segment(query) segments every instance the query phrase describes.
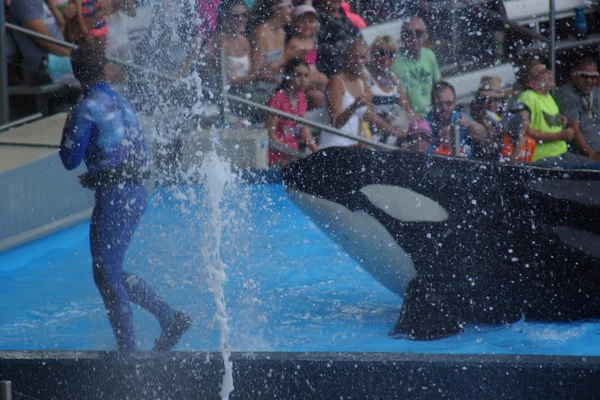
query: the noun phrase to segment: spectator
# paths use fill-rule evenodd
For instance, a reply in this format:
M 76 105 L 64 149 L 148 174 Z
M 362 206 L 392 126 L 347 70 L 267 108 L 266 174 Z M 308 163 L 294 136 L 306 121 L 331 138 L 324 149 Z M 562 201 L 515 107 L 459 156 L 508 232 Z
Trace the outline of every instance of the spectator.
M 397 75 L 391 70 L 391 66 L 397 54 L 397 44 L 391 36 L 379 36 L 374 41 L 370 49 L 370 60 L 365 70 L 365 74 L 373 97 L 372 98 L 373 109 L 377 114 L 397 128 L 407 130 L 410 119 L 418 119 L 422 118 L 411 109 L 406 95 Z
M 308 66 L 310 71 L 308 87 L 306 87 L 307 93 L 307 99 L 310 109 L 324 106 L 324 91 L 328 81 L 327 77 L 316 69 L 317 60 L 316 37 L 318 26 L 318 13 L 312 6 L 304 5 L 296 6 L 293 12 L 292 25 L 292 36 L 287 44 L 287 48 L 290 48 L 292 53 L 297 51 L 304 54 L 303 60 Z
M 205 46 L 204 61 L 207 65 L 207 76 L 218 76 L 220 72 L 220 50 L 225 51 L 225 68 L 228 83 L 233 87 L 240 87 L 258 80 L 260 76 L 258 69 L 251 72 L 250 63 L 250 45 L 245 33 L 248 11 L 243 0 L 223 0 L 219 6 L 216 19 L 216 29 L 213 36 L 209 38 Z M 185 65 L 189 65 L 193 61 L 200 61 L 200 48 L 196 47 L 191 50 Z
M 556 93 L 556 100 L 560 110 L 567 119 L 567 127 L 574 130 L 574 139 L 572 143 L 576 149 L 595 161 L 600 161 L 600 89 L 596 85 L 599 73 L 596 60 L 589 58 L 581 58 L 575 62 L 570 73 L 570 82 L 559 88 Z
M 352 39 L 361 36 L 359 31 L 348 18 L 341 8 L 341 0 L 317 0 L 315 4 L 320 14 L 320 28 L 318 38 L 318 56 L 317 69 L 329 77 L 341 71 L 343 56 L 342 52 L 346 43 Z
M 52 13 L 55 19 L 57 25 L 63 35 L 64 35 L 66 22 L 60 9 L 71 2 L 68 0 L 45 0 L 47 6 Z
M 426 118 L 426 120 L 431 126 L 434 143 L 428 151 L 435 154 L 450 156 L 454 154 L 454 148 L 456 129 L 459 129 L 460 139 L 460 157 L 471 157 L 471 147 L 473 143 L 480 143 L 484 144 L 489 141 L 488 134 L 484 126 L 473 120 L 471 116 L 464 112 L 456 110 L 456 95 L 454 87 L 446 82 L 442 81 L 435 84 L 432 89 L 432 110 Z
M 572 161 L 571 157 L 568 153 L 567 143 L 574 138 L 574 130 L 566 126 L 566 119 L 560 114 L 558 106 L 550 92 L 555 86 L 551 71 L 543 63 L 536 59 L 530 59 L 525 62 L 519 72 L 521 83 L 527 88 L 519 97 L 519 101 L 528 108 L 530 125 L 525 133 L 537 142 L 532 161 L 536 161 L 544 159 L 552 163 L 563 160 Z
M 485 144 L 479 143 L 473 143 L 472 150 L 474 158 L 490 161 L 497 161 L 501 146 L 504 130 L 502 114 L 502 108 L 504 101 L 504 92 L 502 88 L 502 81 L 500 77 L 496 76 L 483 76 L 480 81 L 479 88 L 475 93 L 475 97 L 471 104 L 471 114 L 474 120 L 483 125 L 486 129 L 490 142 Z
M 367 122 L 369 126 L 385 134 L 395 135 L 400 138 L 406 138 L 406 132 L 393 127 L 376 114 L 372 108 L 371 99 L 372 95 L 369 87 L 364 78 L 363 73 L 368 57 L 368 48 L 362 39 L 357 38 L 350 41 L 345 47 L 343 69 L 330 79 L 326 92 L 326 99 L 327 109 L 332 126 L 353 135 L 369 137 L 362 129 L 361 120 Z M 320 138 L 321 147 L 342 146 L 355 146 L 359 143 L 355 140 L 323 131 Z
M 221 0 L 196 0 L 196 17 L 195 28 L 202 40 L 212 35 L 217 27 L 217 15 Z M 243 1 L 242 2 L 247 9 L 252 6 Z
M 295 58 L 303 58 L 307 51 L 300 49 L 285 48 L 286 36 L 284 26 L 290 23 L 291 19 L 292 3 L 288 0 L 258 0 L 251 11 L 246 31 L 250 33 L 251 54 L 251 70 L 260 74 L 261 78 L 252 89 L 252 101 L 264 104 L 274 92 L 282 78 L 283 68 L 288 61 Z M 247 115 L 252 122 L 262 122 L 264 118 L 264 112 L 253 110 Z
M 67 48 L 39 39 L 30 37 L 22 33 L 14 32 L 13 37 L 21 57 L 19 62 L 22 66 L 22 75 L 24 81 L 29 84 L 38 85 L 46 84 L 55 81 L 70 81 L 74 79 L 72 73 L 69 56 L 71 52 Z M 19 0 L 12 3 L 8 9 L 6 20 L 41 34 L 63 40 L 63 36 L 51 12 L 43 0 Z M 70 4 L 63 7 L 62 11 L 67 19 L 75 17 L 76 8 Z
M 535 151 L 535 140 L 526 135 L 529 124 L 529 112 L 525 106 L 516 100 L 511 106 L 510 110 L 505 115 L 503 119 L 503 126 L 505 134 L 501 148 L 501 161 L 516 162 L 532 162 L 533 155 Z
M 105 42 L 107 31 L 106 21 L 104 17 L 108 15 L 109 7 L 108 0 L 72 0 L 78 7 L 77 17 L 79 25 L 81 39 L 90 39 L 90 36 L 99 39 Z
M 431 126 L 425 120 L 414 120 L 410 122 L 407 133 L 407 139 L 402 145 L 402 149 L 412 152 L 419 152 L 423 153 L 427 151 L 431 145 L 433 140 L 431 134 Z
M 435 54 L 429 49 L 422 46 L 428 41 L 428 37 L 425 24 L 421 18 L 413 16 L 403 25 L 401 33 L 404 42 L 404 46 L 401 53 L 392 66 L 392 70 L 400 77 L 400 80 L 404 86 L 411 107 L 417 114 L 425 115 L 431 110 L 432 86 L 435 82 L 440 81 L 441 75 Z
M 285 72 L 286 78 L 267 103 L 269 107 L 302 117 L 304 117 L 307 109 L 307 104 L 304 90 L 308 86 L 310 73 L 308 66 L 305 62 L 299 59 L 293 59 L 286 65 Z M 303 142 L 312 152 L 317 150 L 315 141 L 308 127 L 304 126 L 292 121 L 268 113 L 265 119 L 265 125 L 269 133 L 270 140 L 295 151 L 299 150 L 299 140 Z M 269 153 L 269 165 L 284 165 L 293 158 L 270 148 Z
M 348 2 L 342 1 L 341 3 L 341 7 L 348 19 L 351 21 L 355 28 L 359 29 L 363 29 L 367 27 L 367 25 L 361 16 L 357 14 L 352 12 L 350 6 Z
M 251 62 L 252 70 L 262 69 L 267 73 L 273 76 L 280 75 L 285 64 L 291 59 L 304 56 L 305 51 L 290 49 L 285 48 L 286 35 L 284 26 L 291 22 L 292 3 L 287 0 L 258 0 L 251 11 L 247 29 L 250 33 L 251 45 Z

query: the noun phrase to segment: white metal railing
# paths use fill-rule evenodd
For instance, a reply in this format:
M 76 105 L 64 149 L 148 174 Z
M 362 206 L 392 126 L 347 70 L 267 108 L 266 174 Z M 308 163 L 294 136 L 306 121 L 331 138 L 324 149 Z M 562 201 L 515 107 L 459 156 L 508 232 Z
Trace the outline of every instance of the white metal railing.
M 9 123 L 2 125 L 0 125 L 0 132 L 17 126 L 22 125 L 40 118 L 43 116 L 41 113 L 35 113 L 37 114 L 30 115 L 21 119 L 13 121 Z

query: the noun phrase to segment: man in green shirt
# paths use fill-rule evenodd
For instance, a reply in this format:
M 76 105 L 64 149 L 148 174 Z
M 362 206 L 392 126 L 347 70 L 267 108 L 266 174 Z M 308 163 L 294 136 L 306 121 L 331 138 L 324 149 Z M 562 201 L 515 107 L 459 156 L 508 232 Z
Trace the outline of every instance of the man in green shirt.
M 573 128 L 566 128 L 566 119 L 560 114 L 558 106 L 550 92 L 555 88 L 552 72 L 542 63 L 538 60 L 533 59 L 526 62 L 522 71 L 522 83 L 528 88 L 520 95 L 518 100 L 528 108 L 529 114 L 529 125 L 525 133 L 537 142 L 533 157 L 534 162 L 542 159 L 559 157 L 561 160 L 568 156 L 568 148 L 567 143 L 573 139 L 574 133 Z
M 441 76 L 435 54 L 429 49 L 423 47 L 427 42 L 428 38 L 425 24 L 421 18 L 413 16 L 403 25 L 401 33 L 404 47 L 392 66 L 392 70 L 398 75 L 405 89 L 411 108 L 422 116 L 428 114 L 431 108 L 431 94 L 433 84 L 440 80 Z

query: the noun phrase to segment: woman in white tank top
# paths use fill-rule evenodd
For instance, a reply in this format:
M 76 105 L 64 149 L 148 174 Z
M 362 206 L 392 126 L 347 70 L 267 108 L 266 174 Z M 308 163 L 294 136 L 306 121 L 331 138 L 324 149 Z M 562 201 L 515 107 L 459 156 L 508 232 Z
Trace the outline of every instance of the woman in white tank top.
M 326 103 L 331 125 L 353 136 L 361 136 L 361 120 L 366 121 L 374 129 L 403 138 L 407 137 L 405 132 L 393 127 L 372 111 L 371 99 L 372 95 L 370 89 L 363 79 L 363 70 L 368 58 L 366 45 L 362 39 L 353 39 L 345 48 L 344 69 L 332 77 L 326 89 Z M 352 146 L 359 145 L 358 141 L 323 131 L 320 136 L 319 147 L 344 146 Z
M 230 0 L 220 4 L 217 11 L 216 24 L 216 29 L 213 36 L 207 40 L 204 52 L 204 60 L 208 66 L 205 74 L 208 81 L 212 77 L 220 76 L 219 64 L 220 50 L 224 49 L 228 83 L 233 87 L 238 87 L 255 82 L 259 77 L 257 73 L 252 73 L 250 69 L 250 42 L 244 34 L 248 17 L 248 11 L 243 0 Z M 196 43 L 190 54 L 183 69 L 185 74 L 193 62 L 199 61 L 199 56 L 201 44 Z
M 332 78 L 340 81 L 343 88 L 342 101 L 342 113 L 353 107 L 354 111 L 343 125 L 339 129 L 345 132 L 360 136 L 360 119 L 367 111 L 367 107 L 361 104 L 350 92 L 347 88 L 343 78 L 338 74 Z M 320 135 L 320 147 L 345 146 L 351 146 L 360 144 L 357 141 L 324 131 Z M 365 94 L 365 83 L 360 77 L 358 81 L 362 91 L 362 95 L 358 98 L 364 98 Z

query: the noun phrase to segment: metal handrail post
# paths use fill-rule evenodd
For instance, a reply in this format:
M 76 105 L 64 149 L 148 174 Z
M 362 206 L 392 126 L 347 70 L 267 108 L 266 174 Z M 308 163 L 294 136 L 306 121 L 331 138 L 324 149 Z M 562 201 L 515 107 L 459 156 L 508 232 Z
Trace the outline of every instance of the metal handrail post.
M 556 78 L 556 7 L 555 0 L 550 0 L 550 31 L 551 41 L 550 48 L 551 68 L 553 80 L 554 82 Z
M 227 101 L 228 100 L 227 95 L 228 93 L 227 84 L 228 86 L 227 75 L 226 56 L 224 48 L 220 48 L 219 52 L 220 74 L 220 92 L 221 96 L 220 100 L 221 118 L 223 125 L 225 125 L 227 120 L 226 114 L 228 106 Z
M 0 8 L 0 125 L 6 124 L 10 121 L 9 108 L 8 84 L 7 61 L 6 48 L 7 38 L 7 34 L 5 26 L 5 5 L 1 3 Z
M 12 382 L 10 381 L 0 381 L 0 400 L 11 400 L 13 399 L 12 392 Z
M 453 156 L 456 157 L 460 157 L 461 153 L 461 128 L 457 121 L 453 127 L 453 137 L 454 141 L 453 146 Z
M 0 125 L 0 133 L 3 131 L 7 130 L 14 127 L 25 124 L 32 121 L 43 117 L 43 114 L 39 113 L 35 113 L 37 114 L 30 115 L 26 117 L 13 121 L 10 122 L 6 124 Z

